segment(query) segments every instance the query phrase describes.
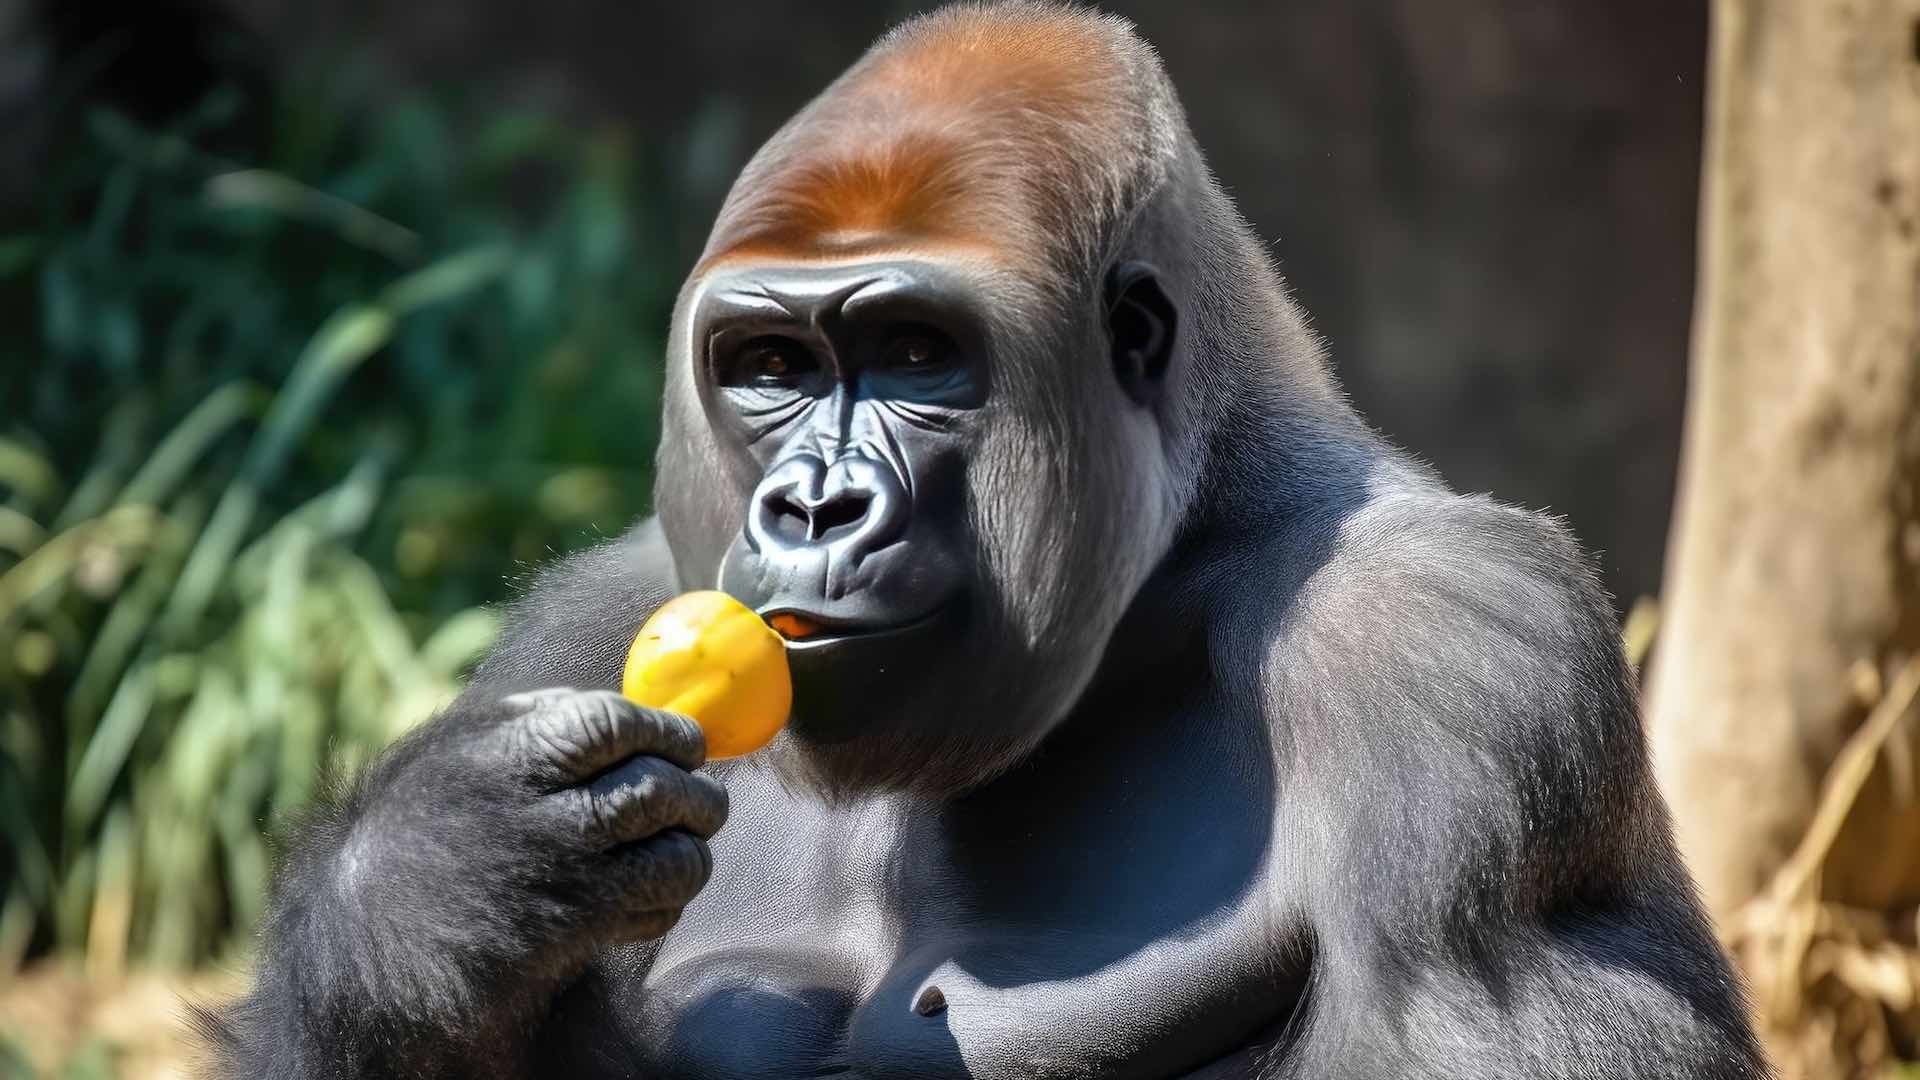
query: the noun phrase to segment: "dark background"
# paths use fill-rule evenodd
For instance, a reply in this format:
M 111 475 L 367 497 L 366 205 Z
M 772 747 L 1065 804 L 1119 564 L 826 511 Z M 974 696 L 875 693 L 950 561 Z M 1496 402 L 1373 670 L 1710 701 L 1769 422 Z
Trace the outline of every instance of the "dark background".
M 1706 5 L 1667 0 L 1304 0 L 1300 2 L 1111 3 L 1158 46 L 1216 172 L 1272 249 L 1324 336 L 1355 402 L 1389 436 L 1435 463 L 1455 486 L 1566 514 L 1601 559 L 1621 604 L 1657 588 L 1678 445 L 1691 297 Z M 893 22 L 923 5 L 880 2 L 631 4 L 577 0 L 427 0 L 362 4 L 248 0 L 230 6 L 279 55 L 343 40 L 362 44 L 393 79 L 470 82 L 630 125 L 645 139 L 676 140 L 702 112 L 725 115 L 733 139 L 704 147 L 714 183 L 706 201 L 684 206 L 686 262 L 730 176 L 757 144 Z
M 1691 291 L 1706 15 L 1704 4 L 1655 0 L 1304 0 L 1300 2 L 1115 3 L 1160 49 L 1216 172 L 1264 237 L 1326 338 L 1352 397 L 1380 429 L 1439 466 L 1455 486 L 1566 514 L 1600 559 L 1622 605 L 1657 588 L 1678 441 Z M 680 209 L 675 265 L 687 265 L 727 180 L 757 144 L 893 22 L 923 5 L 861 0 L 829 4 L 422 0 L 401 3 L 223 0 L 209 8 L 170 2 L 150 6 L 138 36 L 153 65 L 121 88 L 151 104 L 169 81 L 186 82 L 176 40 L 213 14 L 251 34 L 253 59 L 266 71 L 348 50 L 394 86 L 455 86 L 630 128 L 638 145 L 672 148 L 696 176 Z M 48 7 L 66 25 L 68 62 L 88 20 Z M 33 99 L 16 70 L 14 102 Z

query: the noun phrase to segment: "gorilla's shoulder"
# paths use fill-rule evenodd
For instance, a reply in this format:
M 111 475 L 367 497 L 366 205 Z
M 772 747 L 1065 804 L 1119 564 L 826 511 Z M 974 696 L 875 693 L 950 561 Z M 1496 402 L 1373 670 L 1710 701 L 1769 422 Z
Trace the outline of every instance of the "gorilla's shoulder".
M 1489 499 L 1423 486 L 1377 494 L 1342 520 L 1328 555 L 1303 586 L 1272 669 L 1299 713 L 1319 714 L 1336 729 L 1391 711 L 1404 720 L 1388 730 L 1432 741 L 1564 742 L 1570 752 L 1639 738 L 1634 695 L 1611 604 L 1589 560 L 1560 519 Z
M 535 570 L 521 582 L 520 596 L 506 607 L 507 635 L 476 671 L 474 682 L 499 688 L 568 685 L 584 688 L 616 685 L 620 665 L 640 623 L 676 592 L 672 560 L 657 518 L 649 518 L 621 536 L 574 553 Z
M 1485 882 L 1500 879 L 1522 891 L 1500 902 L 1547 906 L 1550 896 L 1642 871 L 1662 843 L 1634 687 L 1610 604 L 1587 559 L 1561 521 L 1481 497 L 1453 495 L 1436 486 L 1374 497 L 1343 519 L 1330 555 L 1312 576 L 1269 665 L 1274 728 L 1295 788 L 1312 793 L 1307 820 L 1340 820 L 1343 828 L 1325 838 L 1342 875 L 1364 875 L 1377 894 L 1398 896 L 1397 919 L 1449 919 L 1485 900 Z M 1331 794 L 1309 775 L 1329 761 L 1354 762 Z
M 1568 615 L 1612 617 L 1612 608 L 1592 563 L 1560 517 L 1499 502 L 1486 495 L 1462 495 L 1440 489 L 1417 487 L 1378 494 L 1341 524 L 1339 550 L 1347 569 L 1360 571 L 1359 582 L 1390 588 L 1390 594 L 1375 600 L 1416 605 L 1437 603 L 1461 608 L 1459 617 L 1479 612 L 1503 622 L 1540 620 L 1543 632 Z

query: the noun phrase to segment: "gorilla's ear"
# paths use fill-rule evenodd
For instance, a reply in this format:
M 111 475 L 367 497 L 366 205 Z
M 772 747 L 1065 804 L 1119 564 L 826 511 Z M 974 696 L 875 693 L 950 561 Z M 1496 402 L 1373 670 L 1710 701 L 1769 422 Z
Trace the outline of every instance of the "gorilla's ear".
M 1130 261 L 1117 264 L 1109 273 L 1106 285 L 1107 326 L 1115 375 L 1124 389 L 1137 404 L 1149 405 L 1159 393 L 1173 349 L 1178 319 L 1177 309 L 1159 285 L 1155 268 L 1143 262 Z

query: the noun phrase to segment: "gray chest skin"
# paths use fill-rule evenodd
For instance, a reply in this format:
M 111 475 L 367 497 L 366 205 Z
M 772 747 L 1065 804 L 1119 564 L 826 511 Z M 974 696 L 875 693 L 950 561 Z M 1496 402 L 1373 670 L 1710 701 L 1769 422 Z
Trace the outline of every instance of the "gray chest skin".
M 746 762 L 717 765 L 731 790 L 732 817 L 714 841 L 711 882 L 650 957 L 638 952 L 608 959 L 616 1014 L 642 1057 L 641 1075 L 713 1079 L 775 1076 L 1143 1077 L 1252 1075 L 1253 1043 L 1292 1012 L 1300 983 L 1275 902 L 1276 798 L 1272 750 L 1254 724 L 1223 724 L 1218 703 L 1141 702 L 1089 702 L 1026 766 L 955 803 L 925 804 L 891 796 L 837 808 L 786 790 L 775 776 Z M 936 985 L 945 1009 L 913 1007 Z

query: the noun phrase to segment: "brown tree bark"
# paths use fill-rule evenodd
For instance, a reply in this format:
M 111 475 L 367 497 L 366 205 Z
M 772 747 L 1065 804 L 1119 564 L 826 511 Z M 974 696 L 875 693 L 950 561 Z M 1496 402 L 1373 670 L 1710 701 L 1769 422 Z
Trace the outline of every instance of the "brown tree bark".
M 1657 773 L 1673 811 L 1680 842 L 1715 917 L 1724 919 L 1762 887 L 1806 831 L 1828 764 L 1920 641 L 1920 0 L 1714 0 L 1692 368 L 1676 520 L 1667 562 L 1665 611 L 1649 685 L 1647 714 Z M 1822 893 L 1880 908 L 1920 900 L 1920 802 L 1911 791 L 1915 725 L 1909 717 L 1880 759 L 1824 865 Z

